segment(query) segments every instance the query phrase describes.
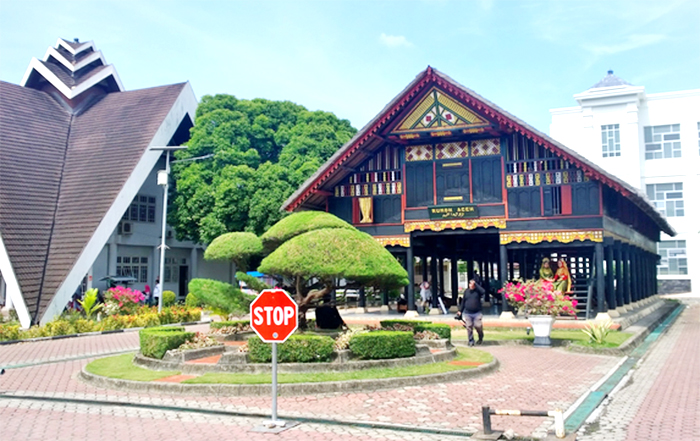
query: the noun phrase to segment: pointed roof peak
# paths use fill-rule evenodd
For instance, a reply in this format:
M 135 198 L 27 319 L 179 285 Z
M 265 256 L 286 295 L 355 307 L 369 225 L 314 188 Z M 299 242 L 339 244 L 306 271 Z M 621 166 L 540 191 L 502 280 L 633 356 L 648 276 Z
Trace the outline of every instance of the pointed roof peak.
M 623 86 L 632 86 L 632 84 L 622 79 L 615 75 L 612 69 L 607 71 L 607 75 L 602 79 L 591 87 L 591 89 L 610 87 Z
M 73 101 L 80 95 L 90 90 L 98 91 L 100 94 L 125 91 L 114 67 L 107 64 L 102 52 L 97 49 L 92 41 L 82 42 L 76 38 L 72 42 L 59 37 L 54 47 L 49 47 L 43 59 L 33 58 L 20 85 L 27 87 L 46 91 L 47 84 L 57 90 L 69 106 L 73 107 Z

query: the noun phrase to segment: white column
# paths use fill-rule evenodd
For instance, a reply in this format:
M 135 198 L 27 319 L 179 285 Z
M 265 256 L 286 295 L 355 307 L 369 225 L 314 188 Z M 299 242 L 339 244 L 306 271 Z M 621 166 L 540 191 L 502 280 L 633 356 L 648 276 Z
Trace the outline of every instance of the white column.
M 198 276 L 198 250 L 195 246 L 191 249 L 190 258 L 190 268 L 189 279 L 197 278 Z

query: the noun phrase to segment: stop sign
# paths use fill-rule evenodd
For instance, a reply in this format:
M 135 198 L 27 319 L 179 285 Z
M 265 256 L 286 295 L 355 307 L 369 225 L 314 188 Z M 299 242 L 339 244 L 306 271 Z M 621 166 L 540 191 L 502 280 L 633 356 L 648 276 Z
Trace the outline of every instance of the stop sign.
M 291 334 L 297 329 L 298 323 L 298 306 L 285 290 L 279 289 L 270 289 L 262 291 L 259 295 L 250 305 L 251 322 L 251 326 L 255 331 L 262 341 L 269 343 L 280 343 L 286 341 Z

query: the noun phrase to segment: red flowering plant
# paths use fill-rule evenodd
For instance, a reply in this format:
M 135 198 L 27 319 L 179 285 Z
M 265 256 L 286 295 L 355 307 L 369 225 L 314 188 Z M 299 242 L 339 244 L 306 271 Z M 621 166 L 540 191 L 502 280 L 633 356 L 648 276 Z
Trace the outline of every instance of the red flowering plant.
M 549 315 L 555 317 L 561 315 L 576 315 L 576 306 L 578 302 L 567 295 L 563 294 L 559 291 L 554 290 L 554 284 L 547 280 L 539 279 L 541 280 L 529 280 L 524 282 L 512 283 L 508 283 L 498 292 L 504 294 L 505 298 L 512 307 L 523 311 L 528 315 Z
M 109 315 L 121 314 L 124 315 L 135 314 L 145 299 L 145 296 L 140 291 L 120 286 L 117 286 L 106 291 L 105 296 L 105 304 L 104 311 Z

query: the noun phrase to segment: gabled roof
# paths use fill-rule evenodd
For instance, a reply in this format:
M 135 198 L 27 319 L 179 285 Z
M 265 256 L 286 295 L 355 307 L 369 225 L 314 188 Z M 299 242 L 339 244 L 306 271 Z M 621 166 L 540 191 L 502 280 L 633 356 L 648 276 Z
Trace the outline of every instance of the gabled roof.
M 97 50 L 93 42 L 70 42 L 59 38 L 55 46 L 48 49 L 43 60 L 33 58 L 20 84 L 23 86 L 42 90 L 47 83 L 54 87 L 69 102 L 99 84 L 108 92 L 115 92 L 124 90 L 119 77 L 114 67 L 107 64 L 101 52 Z
M 25 80 L 35 78 L 25 87 L 0 81 L 0 246 L 0 260 L 4 278 L 18 288 L 25 310 L 23 325 L 27 327 L 30 315 L 34 322 L 60 312 L 77 285 L 92 264 L 161 153 L 150 150 L 148 146 L 187 141 L 182 139 L 192 125 L 196 108 L 196 99 L 188 83 L 184 83 L 126 92 L 103 80 L 108 77 L 115 81 L 112 66 L 105 66 L 93 43 L 72 43 L 59 39 L 56 48 L 50 48 L 44 61 L 32 60 Z M 73 95 L 56 95 L 55 91 L 72 91 Z M 84 92 L 79 100 L 71 101 Z
M 40 316 L 123 186 L 187 83 L 126 92 L 108 94 L 84 112 L 76 116 L 68 112 L 45 93 L 0 81 L 0 177 L 0 231 L 15 269 L 27 306 L 34 316 Z
M 383 133 L 391 126 L 396 125 L 407 109 L 415 105 L 418 99 L 422 99 L 426 93 L 436 87 L 494 124 L 507 131 L 519 133 L 550 150 L 562 158 L 576 165 L 589 177 L 599 181 L 628 198 L 652 218 L 662 231 L 675 236 L 675 232 L 666 219 L 649 201 L 643 193 L 616 177 L 611 175 L 579 154 L 492 103 L 454 80 L 430 66 L 422 72 L 377 115 L 343 146 L 287 199 L 282 206 L 283 210 L 293 211 L 303 206 L 319 206 L 320 198 L 327 196 L 329 186 L 335 184 L 350 173 L 353 166 L 368 156 L 380 143 L 384 142 Z

